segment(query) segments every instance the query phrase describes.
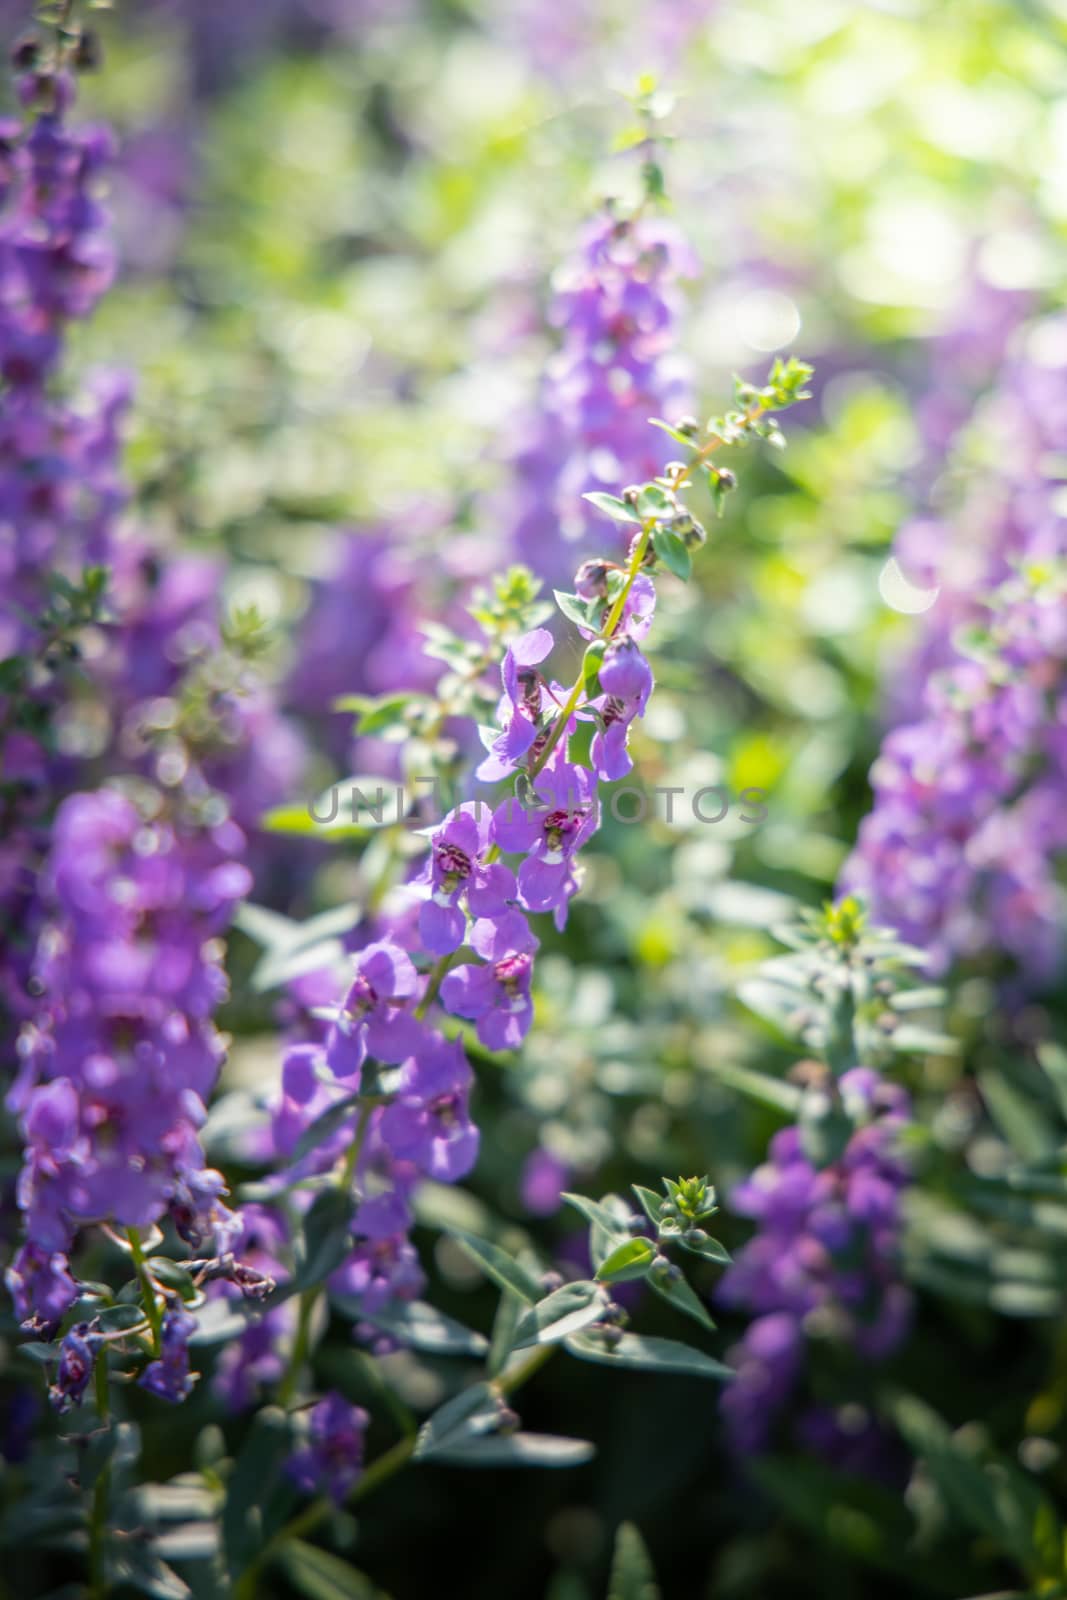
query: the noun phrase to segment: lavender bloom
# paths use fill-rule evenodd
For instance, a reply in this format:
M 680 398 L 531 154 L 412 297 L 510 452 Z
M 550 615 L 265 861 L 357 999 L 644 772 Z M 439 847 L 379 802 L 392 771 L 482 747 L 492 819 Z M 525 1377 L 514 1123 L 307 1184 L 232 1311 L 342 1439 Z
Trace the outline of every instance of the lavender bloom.
M 409 956 L 393 941 L 384 939 L 366 947 L 353 960 L 355 976 L 326 1042 L 325 1059 L 335 1076 L 354 1081 L 368 1054 L 383 1062 L 398 1064 L 419 1048 L 424 1032 L 404 1004 L 415 995 L 419 980 Z
M 423 1052 L 403 1065 L 397 1098 L 382 1112 L 380 1130 L 383 1141 L 397 1158 L 412 1162 L 423 1173 L 442 1182 L 456 1182 L 475 1166 L 480 1136 L 469 1118 L 468 1097 L 473 1074 L 459 1042 L 435 1038 Z
M 226 825 L 211 833 L 184 834 L 160 820 L 149 824 L 118 791 L 70 796 L 56 815 L 49 879 L 50 923 L 41 940 L 34 968 L 44 999 L 21 1041 L 22 1065 L 7 1102 L 20 1119 L 26 1150 L 17 1194 L 33 1242 L 49 1252 L 65 1250 L 77 1226 L 103 1219 L 140 1227 L 158 1220 L 173 1197 L 214 1188 L 214 1174 L 205 1177 L 197 1132 L 222 1059 L 222 1044 L 209 1019 L 227 989 L 213 935 L 227 924 L 235 900 L 248 890 L 248 874 L 231 858 L 242 837 Z
M 563 331 L 560 347 L 546 368 L 538 415 L 521 430 L 525 443 L 515 465 L 519 512 L 514 536 L 519 557 L 555 583 L 566 577 L 574 544 L 603 527 L 581 495 L 598 489 L 617 493 L 624 483 L 653 477 L 671 456 L 665 437 L 647 426 L 649 416 L 675 415 L 687 408 L 687 386 L 672 355 L 677 307 L 677 280 L 694 272 L 694 258 L 679 234 L 666 223 L 644 217 L 632 221 L 605 214 L 586 227 L 575 256 L 560 272 L 550 321 Z
M 360 1206 L 354 1227 L 357 1242 L 352 1253 L 330 1278 L 330 1287 L 334 1292 L 358 1298 L 364 1314 L 371 1315 L 395 1301 L 415 1300 L 426 1284 L 415 1250 L 407 1236 L 413 1220 L 405 1194 L 398 1188 L 366 1199 Z
M 1035 324 L 1009 351 L 992 396 L 983 404 L 976 432 L 995 446 L 995 468 L 971 476 L 973 487 L 951 522 L 915 522 L 901 531 L 899 556 L 908 571 L 940 587 L 910 658 L 894 675 L 890 701 L 895 722 L 871 774 L 875 801 L 841 881 L 865 894 L 878 918 L 931 951 L 933 972 L 994 948 L 1006 952 L 1041 980 L 1055 971 L 1063 958 L 1062 890 L 1056 875 L 1056 859 L 1067 845 L 1067 823 L 1055 798 L 1065 774 L 1063 734 L 1067 656 L 1062 585 L 1055 575 L 1067 549 L 1054 462 L 1064 437 L 1063 317 Z
M 759 1231 L 738 1255 L 718 1286 L 720 1303 L 752 1312 L 756 1317 L 734 1354 L 739 1376 L 723 1397 L 723 1410 L 735 1445 L 744 1454 L 764 1449 L 787 1403 L 801 1384 L 807 1338 L 818 1331 L 843 1341 L 868 1360 L 883 1360 L 895 1350 L 907 1332 L 911 1298 L 897 1274 L 896 1257 L 900 1225 L 900 1197 L 909 1173 L 896 1148 L 897 1136 L 911 1113 L 905 1091 L 882 1081 L 873 1070 L 860 1067 L 845 1073 L 840 1080 L 841 1102 L 856 1126 L 841 1157 L 820 1169 L 807 1157 L 799 1128 L 785 1128 L 772 1139 L 768 1160 L 732 1196 L 733 1209 L 756 1220 Z
M 538 809 L 525 810 L 511 797 L 495 811 L 492 827 L 494 842 L 504 850 L 524 853 L 525 857 L 518 874 L 518 888 L 525 907 L 536 912 L 555 910 L 558 923 L 565 920 L 568 903 L 577 887 L 572 858 L 599 826 L 599 806 L 594 775 L 586 769 L 559 760 L 545 768 L 534 781 L 534 791 L 540 803 Z
M 293 1454 L 287 1464 L 287 1471 L 298 1487 L 307 1493 L 324 1492 L 338 1505 L 342 1504 L 362 1475 L 364 1436 L 370 1418 L 362 1408 L 349 1404 L 336 1391 L 331 1391 L 311 1410 L 307 1446 Z
M 499 862 L 487 865 L 479 859 L 489 845 L 490 813 L 484 805 L 469 802 L 450 812 L 432 836 L 430 860 L 421 880 L 431 885 L 431 898 L 420 907 L 419 929 L 423 944 L 434 955 L 449 954 L 463 943 L 467 921 L 458 901 L 464 896 L 471 914 L 476 917 L 491 917 L 503 913 L 517 892 L 513 873 Z
M 484 781 L 493 782 L 510 774 L 533 744 L 541 721 L 545 696 L 542 677 L 535 669 L 549 654 L 554 643 L 551 633 L 543 628 L 537 628 L 517 639 L 507 650 L 502 667 L 503 693 L 497 716 L 504 729 L 477 770 L 477 777 Z
M 591 744 L 591 757 L 597 776 L 606 781 L 616 781 L 633 769 L 627 746 L 630 727 L 635 719 L 644 715 L 654 684 L 651 668 L 631 634 L 620 634 L 609 642 L 599 669 L 600 684 L 606 692 L 597 703 L 600 724 Z
M 59 1251 L 47 1251 L 34 1242 L 27 1242 L 19 1250 L 5 1273 L 6 1286 L 13 1300 L 17 1314 L 24 1328 L 48 1339 L 52 1335 L 77 1297 L 77 1287 L 70 1273 L 66 1255 Z
M 54 1408 L 62 1414 L 81 1404 L 94 1370 L 98 1341 L 90 1334 L 89 1324 L 81 1323 L 72 1328 L 62 1340 L 56 1380 L 49 1390 L 49 1399 Z
M 441 1001 L 449 1012 L 475 1021 L 478 1039 L 489 1050 L 517 1049 L 528 1032 L 534 1015 L 530 992 L 534 953 L 539 945 L 521 912 L 513 910 L 497 921 L 486 919 L 475 922 L 469 942 L 486 965 L 460 965 L 447 972 L 441 986 Z
M 527 1158 L 523 1165 L 520 1181 L 520 1193 L 523 1205 L 530 1214 L 538 1217 L 554 1215 L 560 1208 L 562 1193 L 570 1179 L 570 1167 L 545 1147 L 537 1147 Z
M 139 1384 L 159 1398 L 172 1403 L 179 1403 L 189 1396 L 196 1380 L 189 1370 L 188 1341 L 197 1328 L 197 1320 L 180 1309 L 166 1312 L 162 1321 L 160 1358 L 148 1364 L 138 1380 Z

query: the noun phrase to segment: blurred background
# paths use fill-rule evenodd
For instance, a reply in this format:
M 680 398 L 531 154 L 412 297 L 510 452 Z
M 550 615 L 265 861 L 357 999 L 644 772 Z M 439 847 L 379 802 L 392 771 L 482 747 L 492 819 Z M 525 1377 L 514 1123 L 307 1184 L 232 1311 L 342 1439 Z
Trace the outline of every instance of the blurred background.
M 326 844 L 291 816 L 346 773 L 394 771 L 392 749 L 353 735 L 333 697 L 432 684 L 441 666 L 422 657 L 416 619 L 459 616 L 470 587 L 530 552 L 520 533 L 524 453 L 560 333 L 558 299 L 588 218 L 640 188 L 632 96 L 655 97 L 664 216 L 691 247 L 668 354 L 687 407 L 703 418 L 728 404 L 734 372 L 759 380 L 775 354 L 797 353 L 815 365 L 814 397 L 790 418 L 788 450 L 751 455 L 721 523 L 703 506 L 711 533 L 691 587 L 664 585 L 654 653 L 660 691 L 633 744 L 641 784 L 765 790 L 766 820 L 699 824 L 686 808 L 630 828 L 607 819 L 566 935 L 547 937 L 533 1033 L 516 1059 L 480 1061 L 475 1108 L 484 1154 L 467 1190 L 429 1195 L 426 1215 L 534 1240 L 548 1256 L 581 1251 L 581 1233 L 557 1204 L 561 1186 L 593 1192 L 705 1170 L 724 1191 L 759 1160 L 781 1116 L 732 1092 L 723 1067 L 785 1072 L 797 1055 L 782 1030 L 741 1006 L 736 986 L 774 947 L 769 925 L 829 896 L 870 800 L 866 779 L 886 722 L 914 710 L 924 677 L 921 640 L 939 589 L 923 538 L 1012 444 L 982 421 L 982 401 L 1034 318 L 1060 310 L 1067 201 L 1067 7 L 1055 0 L 569 0 L 124 0 L 97 13 L 104 67 L 82 84 L 80 112 L 118 130 L 110 194 L 122 263 L 119 283 L 73 340 L 72 372 L 121 365 L 135 384 L 124 459 L 134 495 L 126 515 L 165 547 L 218 562 L 225 605 L 256 605 L 269 623 L 271 697 L 244 800 L 262 904 L 301 918 L 359 897 L 374 871 L 373 835 Z M 726 1449 L 715 1395 L 698 1383 L 554 1364 L 523 1399 L 527 1425 L 600 1440 L 597 1460 L 571 1473 L 462 1475 L 430 1467 L 400 1477 L 331 1535 L 396 1600 L 441 1593 L 527 1600 L 592 1600 L 603 1593 L 615 1526 L 639 1523 L 666 1594 L 749 1600 L 969 1594 L 1011 1580 L 996 1554 L 930 1511 L 921 1560 L 903 1561 L 890 1490 L 740 1472 Z M 1062 1254 L 1014 1321 L 989 1298 L 940 1299 L 933 1269 L 988 1259 L 987 1245 L 917 1231 L 912 1247 L 922 1293 L 917 1332 L 890 1377 L 999 1438 L 1056 1437 L 1065 1404 Z M 280 999 L 249 984 L 257 947 L 234 936 L 233 1047 L 208 1155 L 241 1162 L 241 1131 L 278 1084 Z M 994 960 L 955 989 L 951 1023 L 963 1055 L 920 1059 L 911 1086 L 920 1100 L 950 1102 L 975 1049 L 1012 1047 L 988 1022 Z M 417 1236 L 435 1304 L 485 1327 L 493 1295 L 429 1227 Z M 164 1480 L 197 1430 L 221 1423 L 207 1383 L 179 1414 L 143 1424 L 153 1475 Z M 394 1354 L 383 1365 L 402 1398 L 421 1409 L 445 1391 L 433 1361 Z M 361 1397 L 366 1381 L 339 1329 L 320 1346 L 321 1374 Z M 1037 994 L 1021 1027 L 1056 1010 L 1052 994 Z M 7 37 L 18 35 L 26 7 L 3 0 Z M 747 1225 L 726 1217 L 722 1237 L 738 1244 Z M 854 1393 L 886 1376 L 848 1373 Z M 294 1594 L 273 1574 L 263 1595 Z M 1045 1469 L 1063 1487 L 1055 1449 Z

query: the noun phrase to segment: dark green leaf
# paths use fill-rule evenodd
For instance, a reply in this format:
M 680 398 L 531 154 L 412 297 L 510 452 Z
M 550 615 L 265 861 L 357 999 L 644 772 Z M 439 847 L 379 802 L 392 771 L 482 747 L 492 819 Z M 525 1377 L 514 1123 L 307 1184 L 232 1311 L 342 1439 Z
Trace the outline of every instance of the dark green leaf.
M 600 1333 L 582 1333 L 572 1336 L 565 1341 L 564 1348 L 575 1357 L 604 1365 L 686 1376 L 696 1376 L 727 1382 L 735 1375 L 731 1368 L 698 1350 L 677 1341 L 625 1332 L 615 1341 Z
M 640 523 L 641 519 L 637 512 L 621 499 L 603 492 L 592 492 L 581 496 L 614 521 L 626 523 Z
M 500 1288 L 512 1291 L 529 1305 L 534 1305 L 542 1296 L 541 1285 L 513 1257 L 496 1245 L 472 1235 L 461 1229 L 451 1228 L 448 1233 Z
M 523 1314 L 514 1330 L 513 1349 L 557 1342 L 598 1320 L 608 1303 L 608 1297 L 598 1285 L 590 1280 L 565 1284 Z
M 271 1490 L 277 1481 L 283 1461 L 291 1451 L 290 1427 L 285 1413 L 277 1407 L 267 1407 L 256 1414 L 249 1428 L 228 1481 L 226 1498 L 222 1516 L 222 1537 L 225 1560 L 231 1577 L 236 1578 L 256 1556 L 262 1547 L 265 1536 L 274 1530 L 265 1524 Z
M 309 1600 L 389 1600 L 389 1596 L 365 1575 L 334 1554 L 296 1539 L 284 1544 L 280 1558 L 288 1578 L 297 1590 Z
M 656 1293 L 677 1309 L 689 1316 L 707 1330 L 714 1331 L 715 1325 L 705 1307 L 683 1275 L 676 1268 L 674 1272 L 657 1268 L 649 1272 L 646 1280 Z
M 374 1313 L 368 1313 L 358 1302 L 341 1295 L 331 1297 L 333 1304 L 341 1314 L 368 1323 L 390 1334 L 401 1345 L 430 1354 L 479 1357 L 485 1354 L 490 1346 L 484 1336 L 424 1302 L 397 1302 Z
M 530 1466 L 546 1468 L 572 1467 L 588 1461 L 595 1453 L 595 1446 L 587 1441 L 551 1435 L 519 1432 L 511 1434 L 501 1433 L 472 1438 L 435 1452 L 435 1459 L 453 1465 L 477 1467 L 514 1467 Z
M 680 536 L 665 526 L 656 527 L 653 537 L 653 543 L 657 556 L 666 568 L 683 582 L 688 582 L 692 572 L 692 561 L 689 549 Z

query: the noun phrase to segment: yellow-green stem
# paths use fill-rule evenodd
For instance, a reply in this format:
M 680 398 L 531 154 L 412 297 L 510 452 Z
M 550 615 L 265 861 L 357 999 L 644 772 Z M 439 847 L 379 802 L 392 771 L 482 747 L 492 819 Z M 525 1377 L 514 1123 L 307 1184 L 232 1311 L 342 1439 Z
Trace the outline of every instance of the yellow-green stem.
M 610 610 L 598 637 L 606 639 L 612 637 L 622 615 L 626 601 L 646 556 L 655 524 L 655 517 L 644 522 L 629 559 L 625 581 Z M 559 714 L 539 755 L 529 768 L 529 776 L 534 779 L 542 770 L 562 736 L 572 715 L 580 702 L 585 683 L 584 670 L 573 686 L 562 710 Z M 712 436 L 671 483 L 675 492 L 689 484 L 693 472 L 724 442 L 717 436 Z M 756 420 L 765 408 L 758 403 L 745 414 L 747 423 Z
M 161 1351 L 161 1341 L 162 1321 L 160 1305 L 157 1299 L 155 1286 L 147 1267 L 147 1260 L 143 1247 L 139 1230 L 130 1226 L 127 1231 L 128 1240 L 137 1275 L 145 1302 L 146 1315 L 151 1329 L 153 1354 L 158 1357 Z
M 106 1566 L 105 1545 L 108 1523 L 108 1507 L 110 1488 L 110 1466 L 105 1464 L 98 1477 L 94 1488 L 88 1528 L 90 1585 L 92 1600 L 103 1600 L 108 1588 Z M 108 1386 L 108 1353 L 105 1345 L 98 1352 L 94 1374 L 95 1396 L 98 1421 L 104 1428 L 108 1424 L 110 1413 Z

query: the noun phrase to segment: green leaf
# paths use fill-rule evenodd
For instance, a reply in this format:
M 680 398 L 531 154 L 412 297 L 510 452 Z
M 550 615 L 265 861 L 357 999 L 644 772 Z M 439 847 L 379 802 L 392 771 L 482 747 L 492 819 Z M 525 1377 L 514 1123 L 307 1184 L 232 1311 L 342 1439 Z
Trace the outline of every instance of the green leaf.
M 599 1266 L 618 1244 L 632 1237 L 626 1219 L 629 1213 L 624 1209 L 623 1204 L 616 1196 L 607 1196 L 598 1203 L 587 1197 L 564 1191 L 560 1197 L 580 1212 L 591 1225 L 590 1245 L 591 1255 L 595 1266 Z M 612 1208 L 608 1201 L 614 1202 L 617 1210 Z
M 604 1365 L 684 1376 L 695 1376 L 726 1382 L 734 1377 L 733 1369 L 696 1349 L 678 1341 L 624 1332 L 616 1342 L 598 1333 L 582 1333 L 569 1337 L 564 1344 L 565 1350 L 577 1358 Z
M 653 417 L 648 419 L 649 424 L 661 430 L 678 443 L 690 449 L 697 449 L 697 440 L 692 434 L 688 434 L 676 428 L 662 419 Z
M 798 1086 L 755 1070 L 718 1061 L 711 1067 L 715 1077 L 728 1086 L 737 1090 L 750 1098 L 792 1118 L 798 1116 L 803 1096 L 803 1090 Z M 747 997 L 741 995 L 747 1005 Z
M 651 1223 L 658 1229 L 660 1224 L 661 1209 L 665 1198 L 642 1186 L 635 1184 L 631 1186 Z
M 670 1271 L 669 1264 L 663 1268 L 650 1271 L 646 1280 L 656 1293 L 678 1310 L 689 1316 L 707 1330 L 714 1331 L 715 1325 L 701 1300 L 679 1270 Z
M 164 1257 L 152 1256 L 149 1261 L 152 1276 L 166 1288 L 177 1293 L 185 1303 L 198 1300 L 199 1293 L 187 1268 L 179 1263 Z
M 389 1600 L 389 1596 L 365 1575 L 334 1554 L 298 1540 L 289 1540 L 282 1547 L 280 1559 L 289 1580 L 308 1600 Z
M 453 1465 L 477 1467 L 523 1467 L 560 1468 L 578 1466 L 595 1456 L 595 1446 L 588 1441 L 546 1434 L 519 1432 L 486 1435 L 448 1446 L 434 1453 L 434 1459 Z
M 626 523 L 641 523 L 641 518 L 633 508 L 617 497 L 601 492 L 592 492 L 581 496 L 614 521 Z
M 597 1269 L 597 1278 L 603 1282 L 623 1282 L 645 1277 L 656 1257 L 656 1250 L 651 1241 L 644 1237 L 631 1237 L 620 1244 L 603 1260 Z
M 688 582 L 692 572 L 692 560 L 689 550 L 680 536 L 667 527 L 661 526 L 656 528 L 652 539 L 657 556 L 670 571 L 683 582 Z
M 565 1284 L 523 1314 L 514 1330 L 513 1349 L 558 1342 L 598 1320 L 607 1306 L 608 1298 L 602 1289 L 592 1280 Z
M 290 1160 L 294 1164 L 327 1140 L 355 1115 L 361 1098 L 360 1094 L 352 1094 L 326 1108 L 307 1126 L 295 1145 Z
M 267 1301 L 268 1307 L 280 1304 L 294 1294 L 319 1285 L 336 1269 L 350 1252 L 352 1244 L 352 1223 L 357 1203 L 350 1193 L 331 1187 L 318 1193 L 303 1222 L 301 1254 L 298 1266 L 292 1277 L 276 1288 Z
M 637 504 L 638 519 L 643 521 L 653 518 L 661 518 L 674 515 L 677 510 L 677 506 L 669 495 L 656 484 L 646 484 L 641 488 Z
M 308 807 L 290 804 L 272 808 L 260 817 L 259 825 L 264 831 L 294 837 L 328 837 L 332 839 L 363 838 L 368 831 L 365 827 L 352 825 L 342 820 L 339 813 L 338 818 L 328 823 L 317 822 L 311 815 Z
M 1003 1136 L 1025 1162 L 1038 1162 L 1056 1151 L 1058 1141 L 1055 1129 L 1050 1126 L 1047 1116 L 1003 1074 L 990 1068 L 978 1073 L 978 1085 L 989 1112 Z
M 946 1502 L 960 1519 L 1012 1557 L 1030 1576 L 1040 1573 L 1062 1576 L 1063 1527 L 1052 1505 L 1038 1484 L 1004 1458 L 992 1456 L 987 1464 L 964 1446 L 935 1411 L 912 1395 L 899 1396 L 893 1407 L 893 1418 L 909 1446 L 923 1459 Z
M 729 1265 L 732 1259 L 725 1247 L 716 1238 L 699 1229 L 691 1233 L 685 1230 L 668 1235 L 688 1251 L 702 1258 L 723 1265 Z
M 448 1400 L 424 1422 L 419 1431 L 413 1454 L 413 1459 L 422 1460 L 439 1457 L 463 1441 L 478 1437 L 497 1428 L 500 1422 L 501 1404 L 496 1391 L 485 1381 L 470 1386 Z
M 595 606 L 596 602 L 588 602 L 576 594 L 555 590 L 553 592 L 556 603 L 561 613 L 570 621 L 579 627 L 588 628 L 592 625 L 590 611 L 591 604 Z
M 616 1536 L 608 1592 L 608 1600 L 660 1600 L 660 1594 L 651 1560 L 640 1533 L 635 1524 L 626 1522 L 620 1525 Z
M 528 1305 L 535 1305 L 542 1297 L 542 1286 L 511 1256 L 497 1245 L 456 1228 L 450 1228 L 449 1234 L 493 1282 L 502 1289 L 512 1291 Z
M 487 1368 L 490 1377 L 496 1377 L 504 1369 L 512 1352 L 516 1328 L 526 1309 L 526 1302 L 511 1290 L 504 1290 L 499 1301 L 493 1325 Z
M 397 1302 L 372 1314 L 362 1307 L 357 1299 L 335 1294 L 330 1300 L 341 1314 L 370 1324 L 389 1334 L 405 1347 L 436 1355 L 481 1357 L 489 1350 L 489 1344 L 484 1336 L 441 1312 L 425 1301 Z
M 227 1492 L 222 1514 L 222 1537 L 225 1560 L 231 1577 L 236 1578 L 257 1555 L 271 1529 L 267 1520 L 271 1490 L 277 1482 L 283 1461 L 291 1451 L 291 1436 L 287 1417 L 279 1407 L 266 1407 L 254 1416 L 227 1483 Z

